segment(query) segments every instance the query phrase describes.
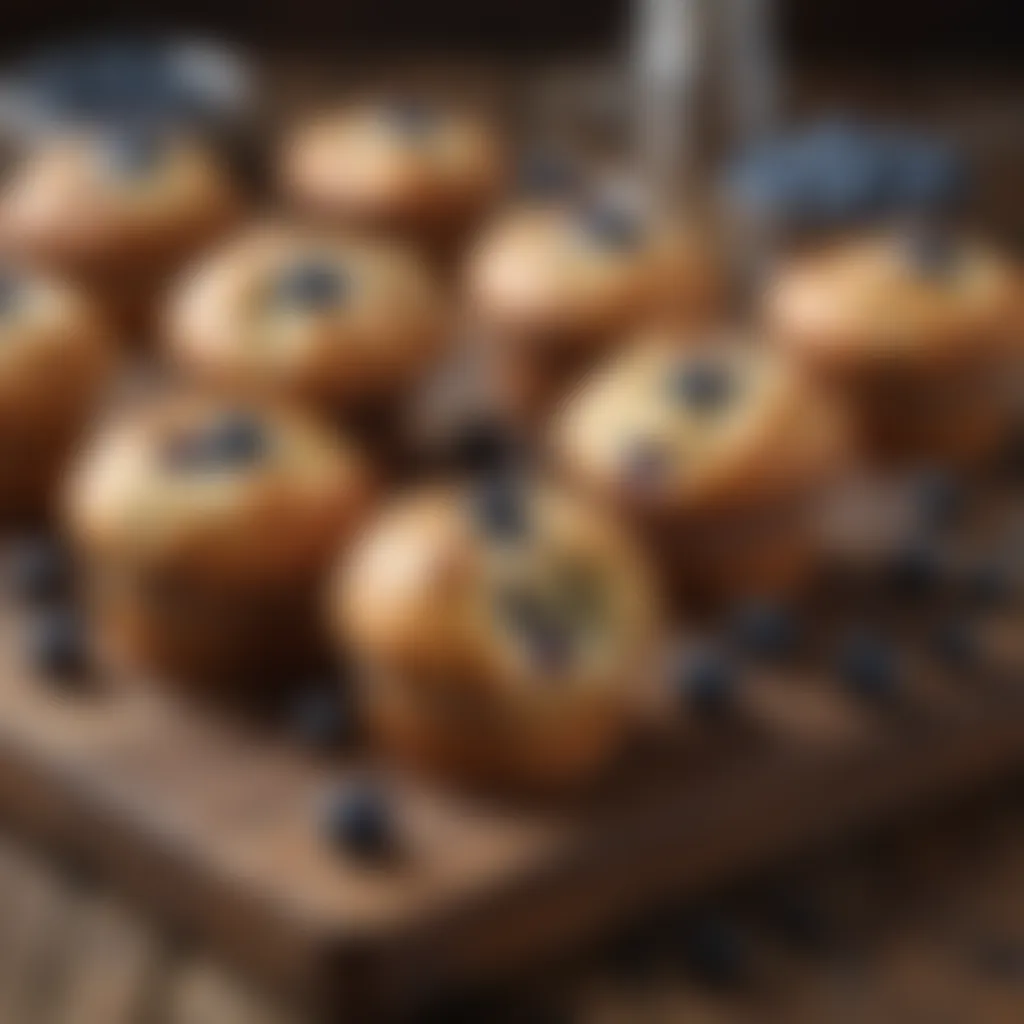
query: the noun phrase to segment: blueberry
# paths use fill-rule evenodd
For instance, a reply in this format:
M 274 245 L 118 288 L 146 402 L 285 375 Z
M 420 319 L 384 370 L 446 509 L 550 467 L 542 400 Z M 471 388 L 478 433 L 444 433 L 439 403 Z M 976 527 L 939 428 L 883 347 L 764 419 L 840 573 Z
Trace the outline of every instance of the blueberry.
M 735 668 L 721 652 L 709 649 L 687 652 L 679 657 L 670 669 L 671 684 L 681 699 L 701 713 L 711 716 L 718 716 L 730 708 L 734 700 L 738 679 Z
M 90 660 L 84 625 L 80 617 L 71 609 L 60 609 L 41 613 L 29 623 L 28 646 L 28 656 L 33 668 L 49 681 L 64 683 L 81 681 L 88 673 Z
M 103 156 L 107 166 L 119 177 L 131 179 L 144 177 L 153 173 L 161 160 L 165 149 L 164 138 L 161 134 L 150 130 L 136 128 L 119 130 L 108 135 L 103 141 Z
M 908 262 L 922 277 L 940 279 L 949 275 L 956 267 L 959 257 L 960 251 L 954 239 L 945 231 L 933 225 L 926 226 L 922 225 L 909 232 L 903 242 L 903 251 Z
M 65 596 L 71 582 L 71 569 L 68 556 L 63 546 L 53 538 L 41 536 L 23 539 L 11 549 L 8 565 L 8 582 L 15 596 L 28 603 L 41 603 Z
M 636 215 L 619 205 L 608 203 L 594 203 L 584 208 L 580 214 L 580 224 L 586 238 L 603 248 L 618 251 L 629 251 L 638 247 L 642 240 L 644 232 L 642 223 Z
M 793 655 L 799 640 L 798 624 L 791 610 L 782 604 L 763 600 L 750 600 L 739 607 L 733 618 L 732 631 L 738 645 L 743 652 L 755 658 L 765 660 L 777 660 Z
M 412 139 L 422 138 L 433 132 L 437 126 L 439 117 L 438 112 L 433 105 L 416 98 L 394 99 L 384 107 L 383 113 L 388 124 L 403 136 Z
M 503 620 L 529 654 L 531 665 L 543 673 L 555 673 L 564 669 L 572 659 L 575 645 L 572 632 L 566 623 L 559 621 L 532 592 L 519 588 L 509 588 L 500 593 L 498 599 L 498 611 Z
M 719 916 L 704 916 L 693 921 L 685 931 L 683 949 L 687 965 L 701 981 L 716 986 L 732 986 L 742 981 L 749 969 L 749 949 L 742 935 L 732 924 Z
M 986 610 L 1005 606 L 1014 597 L 1014 587 L 1010 572 L 1006 565 L 990 560 L 982 560 L 966 568 L 962 573 L 961 586 L 964 597 L 972 606 Z
M 926 528 L 945 528 L 954 524 L 962 515 L 965 504 L 965 495 L 962 483 L 956 475 L 948 470 L 936 468 L 924 471 L 916 482 L 914 494 L 914 503 L 919 522 Z
M 344 301 L 350 289 L 350 281 L 342 268 L 321 261 L 307 260 L 289 267 L 277 280 L 273 292 L 275 300 L 281 304 L 305 310 L 318 311 L 334 308 Z
M 736 391 L 736 380 L 729 367 L 720 362 L 708 359 L 684 361 L 673 374 L 670 383 L 672 397 L 689 409 L 700 414 L 711 414 L 719 411 L 731 401 Z
M 343 785 L 327 793 L 322 810 L 321 825 L 325 838 L 333 845 L 361 859 L 379 861 L 394 851 L 395 835 L 391 807 L 383 792 L 369 781 Z
M 352 737 L 354 723 L 350 701 L 339 694 L 334 687 L 315 686 L 299 697 L 291 710 L 290 721 L 293 733 L 306 746 L 315 750 L 333 750 L 345 746 Z
M 929 139 L 911 138 L 893 140 L 898 177 L 896 185 L 902 208 L 923 212 L 937 212 L 954 209 L 961 205 L 970 190 L 970 173 L 963 155 L 954 148 Z
M 893 696 L 899 687 L 901 674 L 897 656 L 890 644 L 881 637 L 867 632 L 859 632 L 848 638 L 842 646 L 839 654 L 838 671 L 842 682 L 859 695 L 869 699 L 884 699 Z
M 960 619 L 952 619 L 939 623 L 934 629 L 930 638 L 930 649 L 935 659 L 945 668 L 955 671 L 960 671 L 972 668 L 977 665 L 980 655 L 977 637 L 968 623 Z
M 471 492 L 471 510 L 474 522 L 488 537 L 501 541 L 519 541 L 526 535 L 529 525 L 528 509 L 522 482 L 504 474 L 477 481 Z
M 578 190 L 580 185 L 580 176 L 578 167 L 566 157 L 550 151 L 534 151 L 525 156 L 518 167 L 517 182 L 520 191 L 529 197 L 539 199 L 561 198 L 569 196 Z
M 931 544 L 915 541 L 900 547 L 891 554 L 885 570 L 885 580 L 894 595 L 902 599 L 917 600 L 931 595 L 940 583 L 943 575 L 942 561 L 938 552 Z

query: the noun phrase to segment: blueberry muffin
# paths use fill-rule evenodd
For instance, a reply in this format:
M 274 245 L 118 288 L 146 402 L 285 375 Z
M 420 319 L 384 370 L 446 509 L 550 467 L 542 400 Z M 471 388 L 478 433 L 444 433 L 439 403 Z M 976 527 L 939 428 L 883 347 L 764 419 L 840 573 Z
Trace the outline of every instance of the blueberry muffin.
M 494 200 L 501 187 L 504 174 L 504 151 L 491 125 L 476 117 L 422 99 L 386 99 L 352 104 L 317 117 L 298 127 L 284 146 L 279 170 L 283 193 L 303 210 L 346 227 L 388 233 L 425 245 L 430 251 L 450 251 L 472 228 Z
M 44 511 L 70 452 L 91 417 L 113 370 L 115 345 L 109 327 L 93 303 L 76 288 L 25 266 L 0 262 L 0 520 Z
M 345 240 L 310 232 L 273 227 L 250 231 L 213 254 L 187 275 L 171 300 L 166 326 L 171 357 L 196 379 L 231 388 L 292 398 L 339 414 L 395 404 L 422 377 L 447 340 L 447 314 L 445 300 L 430 273 L 414 254 L 386 243 Z
M 338 569 L 331 613 L 338 643 L 353 652 L 362 669 L 363 700 L 372 731 L 384 747 L 402 759 L 464 783 L 531 788 L 578 784 L 605 766 L 631 730 L 643 680 L 652 678 L 649 657 L 656 631 L 654 606 L 643 563 L 613 522 L 556 488 L 522 481 L 492 479 L 474 486 L 437 486 L 410 496 L 386 512 Z
M 625 334 L 646 322 L 661 319 L 690 324 L 705 320 L 714 308 L 718 288 L 713 256 L 696 233 L 682 230 L 667 217 L 658 218 L 629 204 L 603 198 L 572 202 L 527 204 L 505 214 L 487 231 L 471 255 L 467 271 L 467 300 L 476 329 L 493 350 L 497 374 L 505 384 L 506 400 L 514 414 L 530 418 Z
M 0 244 L 8 251 L 27 256 L 89 286 L 127 326 L 137 329 L 145 326 L 153 304 L 168 278 L 185 259 L 212 239 L 234 219 L 238 207 L 235 192 L 211 151 L 183 136 L 139 130 L 120 130 L 48 137 L 30 149 L 13 172 L 0 205 Z
M 734 339 L 715 339 L 679 346 L 672 337 L 645 338 L 588 378 L 552 423 L 552 447 L 560 464 L 587 493 L 619 510 L 648 541 L 670 591 L 685 599 L 716 604 L 734 599 L 785 594 L 807 581 L 817 561 L 814 520 L 819 500 L 846 460 L 848 432 L 842 408 L 809 381 L 793 362 L 771 348 Z
M 111 425 L 97 437 L 71 476 L 67 507 L 70 532 L 86 564 L 87 593 L 106 649 L 120 662 L 140 666 L 182 684 L 275 681 L 317 654 L 320 590 L 329 556 L 352 534 L 371 500 L 371 485 L 362 459 L 351 447 L 297 413 L 277 407 L 191 396 L 168 397 Z
M 866 444 L 881 456 L 965 459 L 983 458 L 998 447 L 1013 417 L 1015 377 L 1019 376 L 1022 298 L 1017 268 L 992 248 L 933 228 L 857 236 L 782 264 L 768 288 L 766 306 L 771 333 L 823 379 L 846 391 L 858 415 Z

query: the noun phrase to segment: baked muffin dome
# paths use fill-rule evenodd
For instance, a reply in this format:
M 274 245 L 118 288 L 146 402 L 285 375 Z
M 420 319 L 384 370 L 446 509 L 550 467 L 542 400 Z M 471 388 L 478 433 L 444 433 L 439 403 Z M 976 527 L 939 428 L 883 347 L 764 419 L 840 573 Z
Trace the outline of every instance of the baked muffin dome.
M 385 243 L 340 239 L 307 230 L 267 227 L 249 231 L 222 247 L 189 272 L 171 298 L 166 326 L 171 358 L 196 379 L 260 393 L 295 398 L 337 412 L 399 398 L 430 368 L 448 340 L 448 314 L 442 293 L 426 266 L 412 253 Z
M 301 208 L 345 226 L 394 233 L 413 241 L 445 245 L 462 238 L 497 197 L 505 174 L 503 147 L 493 127 L 481 118 L 430 101 L 413 99 L 384 99 L 354 102 L 300 124 L 282 148 L 280 178 L 285 195 Z
M 561 490 L 522 481 L 499 480 L 472 485 L 435 487 L 409 496 L 385 512 L 339 569 L 332 610 L 336 638 L 349 646 L 365 670 L 364 700 L 378 738 L 396 754 L 469 782 L 527 785 L 561 784 L 584 779 L 604 765 L 628 733 L 638 690 L 648 671 L 655 631 L 654 605 L 643 561 L 613 522 Z
M 236 669 L 261 670 L 309 653 L 320 620 L 316 611 L 324 569 L 331 555 L 361 522 L 371 497 L 370 474 L 356 450 L 295 411 L 279 407 L 196 396 L 173 396 L 115 422 L 96 437 L 70 479 L 67 510 L 70 531 L 84 557 L 98 619 L 130 657 L 152 668 L 196 678 Z

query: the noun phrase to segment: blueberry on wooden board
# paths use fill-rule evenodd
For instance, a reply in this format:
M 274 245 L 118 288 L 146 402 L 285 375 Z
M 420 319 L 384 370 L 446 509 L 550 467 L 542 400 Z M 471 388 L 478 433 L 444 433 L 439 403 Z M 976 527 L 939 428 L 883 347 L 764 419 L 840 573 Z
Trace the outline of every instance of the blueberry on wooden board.
M 325 838 L 337 848 L 362 859 L 375 860 L 384 858 L 394 851 L 395 837 L 392 809 L 384 793 L 373 782 L 361 781 L 339 785 L 326 795 L 321 812 L 321 825 Z
M 897 654 L 890 643 L 883 637 L 870 632 L 858 632 L 846 639 L 841 646 L 837 667 L 841 681 L 858 695 L 868 699 L 885 699 L 895 695 L 900 685 L 901 671 Z
M 85 625 L 79 615 L 72 609 L 63 608 L 39 613 L 28 622 L 27 653 L 31 665 L 45 680 L 59 683 L 79 682 L 88 674 L 90 663 Z
M 14 596 L 25 603 L 39 604 L 65 597 L 71 582 L 71 569 L 69 557 L 62 544 L 54 538 L 43 536 L 23 538 L 14 544 L 9 552 L 7 564 L 7 583 Z
M 712 649 L 701 649 L 684 652 L 675 657 L 670 668 L 670 683 L 675 693 L 683 703 L 708 716 L 719 716 L 730 708 L 734 700 L 738 682 L 738 675 L 735 668 L 722 652 Z
M 762 599 L 757 599 L 744 602 L 733 615 L 732 634 L 740 650 L 754 658 L 764 660 L 778 660 L 791 656 L 795 651 L 799 641 L 799 630 L 796 618 L 792 610 L 783 604 Z
M 350 290 L 350 282 L 342 268 L 323 261 L 308 258 L 285 269 L 276 282 L 273 293 L 276 301 L 282 305 L 313 312 L 334 308 L 343 302 Z

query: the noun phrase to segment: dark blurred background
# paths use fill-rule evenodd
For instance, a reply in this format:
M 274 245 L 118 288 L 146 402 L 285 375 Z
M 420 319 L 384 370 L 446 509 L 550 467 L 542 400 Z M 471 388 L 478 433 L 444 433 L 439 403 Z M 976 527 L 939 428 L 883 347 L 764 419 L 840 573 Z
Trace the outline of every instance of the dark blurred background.
M 351 46 L 394 52 L 396 48 L 439 49 L 450 55 L 455 48 L 503 53 L 601 50 L 615 45 L 625 29 L 628 5 L 620 0 L 377 0 L 289 0 L 285 3 L 256 4 L 239 0 L 157 0 L 145 7 L 122 0 L 96 0 L 88 5 L 72 0 L 50 0 L 46 2 L 10 4 L 5 8 L 3 50 L 13 50 L 28 41 L 110 26 L 183 26 L 262 46 L 317 48 L 337 52 Z M 915 64 L 1013 66 L 1021 51 L 1024 8 L 1020 0 L 784 0 L 778 4 L 780 35 L 786 54 L 795 59 Z

